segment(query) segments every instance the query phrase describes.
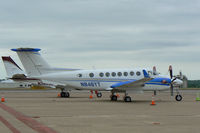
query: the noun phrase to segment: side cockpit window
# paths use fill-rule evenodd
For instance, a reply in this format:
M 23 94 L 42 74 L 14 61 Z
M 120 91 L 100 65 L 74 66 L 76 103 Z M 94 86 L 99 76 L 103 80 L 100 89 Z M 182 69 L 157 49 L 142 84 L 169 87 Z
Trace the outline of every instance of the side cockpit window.
M 82 78 L 82 74 L 81 74 L 76 75 L 80 78 L 81 76 Z

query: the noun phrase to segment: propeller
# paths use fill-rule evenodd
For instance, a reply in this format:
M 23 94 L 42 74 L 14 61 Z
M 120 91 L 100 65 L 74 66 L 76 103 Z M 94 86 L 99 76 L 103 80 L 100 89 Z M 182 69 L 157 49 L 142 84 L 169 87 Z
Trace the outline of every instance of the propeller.
M 176 81 L 176 77 L 173 79 L 172 80 L 173 76 L 173 70 L 171 64 L 169 67 L 170 79 L 171 77 L 170 90 L 171 96 L 173 96 L 174 89 L 173 82 L 175 79 Z
M 182 71 L 179 72 L 181 80 L 183 80 L 183 76 Z
M 156 66 L 153 66 L 153 75 L 156 75 L 157 73 Z

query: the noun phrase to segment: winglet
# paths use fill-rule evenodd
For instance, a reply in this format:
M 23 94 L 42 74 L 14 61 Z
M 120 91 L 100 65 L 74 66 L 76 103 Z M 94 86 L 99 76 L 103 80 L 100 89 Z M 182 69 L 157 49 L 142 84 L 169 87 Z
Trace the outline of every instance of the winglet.
M 144 77 L 146 78 L 150 78 L 150 77 L 146 70 L 143 70 Z

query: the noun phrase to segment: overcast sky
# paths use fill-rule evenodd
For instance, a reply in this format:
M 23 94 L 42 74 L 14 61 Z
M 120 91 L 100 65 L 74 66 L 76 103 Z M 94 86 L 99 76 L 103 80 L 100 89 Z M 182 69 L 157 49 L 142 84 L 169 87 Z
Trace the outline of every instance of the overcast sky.
M 162 74 L 167 74 L 169 64 L 173 65 L 174 72 L 178 74 L 180 70 L 190 79 L 200 79 L 200 1 L 198 0 L 5 0 L 0 0 L 0 56 L 10 56 L 22 67 L 16 53 L 10 51 L 11 48 L 26 47 L 42 48 L 41 55 L 54 67 L 91 69 L 94 68 L 125 68 L 146 67 L 150 68 L 155 65 Z M 5 70 L 1 60 L 0 65 L 0 78 L 6 78 Z

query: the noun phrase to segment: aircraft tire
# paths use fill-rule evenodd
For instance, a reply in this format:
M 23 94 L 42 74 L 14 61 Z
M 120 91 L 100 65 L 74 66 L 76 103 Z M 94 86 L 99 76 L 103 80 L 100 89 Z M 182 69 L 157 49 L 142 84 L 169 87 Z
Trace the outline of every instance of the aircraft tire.
M 181 101 L 182 99 L 182 97 L 179 93 L 178 96 L 177 94 L 175 98 L 176 100 L 177 101 Z
M 70 97 L 70 93 L 68 92 L 66 92 L 65 95 L 66 98 L 69 98 Z
M 99 92 L 96 94 L 98 98 L 101 98 L 102 97 L 102 93 L 100 92 Z
M 65 92 L 60 92 L 60 95 L 62 98 L 65 97 Z
M 117 96 L 116 95 L 112 95 L 111 97 L 111 101 L 117 101 Z
M 124 101 L 127 102 L 131 102 L 132 101 L 130 96 L 125 96 Z
M 60 94 L 62 98 L 66 98 L 70 97 L 70 96 L 69 92 L 61 92 Z

